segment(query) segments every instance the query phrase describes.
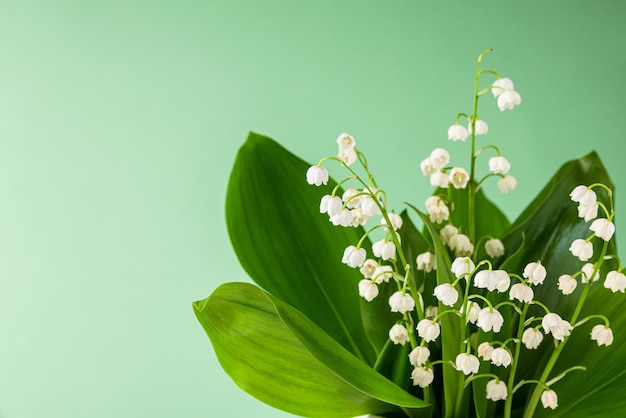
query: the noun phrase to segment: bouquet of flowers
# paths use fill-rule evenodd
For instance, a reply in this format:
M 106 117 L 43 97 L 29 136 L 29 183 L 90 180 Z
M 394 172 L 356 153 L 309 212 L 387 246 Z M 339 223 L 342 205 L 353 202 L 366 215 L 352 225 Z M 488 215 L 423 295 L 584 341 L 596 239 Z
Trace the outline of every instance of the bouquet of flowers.
M 422 207 L 408 203 L 399 214 L 389 207 L 387 195 L 352 136 L 342 133 L 338 138 L 338 154 L 310 166 L 268 138 L 252 133 L 238 154 L 229 183 L 226 204 L 226 219 L 231 241 L 243 267 L 257 284 L 225 283 L 208 298 L 193 304 L 196 316 L 208 334 L 222 367 L 243 390 L 272 406 L 297 415 L 316 417 L 350 417 L 367 414 L 389 417 L 442 417 L 623 416 L 626 412 L 626 359 L 613 344 L 626 324 L 626 314 L 620 306 L 626 283 L 614 241 L 613 185 L 595 152 L 564 164 L 513 224 L 482 192 L 495 183 L 502 194 L 510 193 L 517 185 L 509 163 L 496 145 L 483 144 L 489 125 L 478 117 L 479 99 L 493 97 L 501 111 L 512 110 L 522 102 L 511 80 L 481 66 L 488 49 L 478 56 L 471 112 L 459 113 L 447 133 L 453 147 L 470 142 L 467 166 L 455 165 L 448 150 L 436 147 L 419 165 L 434 191 Z M 338 164 L 346 174 L 338 183 L 329 178 L 328 164 Z M 412 218 L 424 225 L 418 229 Z

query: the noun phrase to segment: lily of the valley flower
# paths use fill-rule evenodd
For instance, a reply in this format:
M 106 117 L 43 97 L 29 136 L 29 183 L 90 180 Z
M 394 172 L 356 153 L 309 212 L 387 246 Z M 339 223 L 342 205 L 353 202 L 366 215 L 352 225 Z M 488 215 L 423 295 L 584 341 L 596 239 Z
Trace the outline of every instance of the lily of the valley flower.
M 411 377 L 414 386 L 418 386 L 424 388 L 430 385 L 434 379 L 434 373 L 432 368 L 417 367 L 411 372 Z
M 608 327 L 604 325 L 600 324 L 593 327 L 591 333 L 591 339 L 597 341 L 598 346 L 604 345 L 607 346 L 613 343 L 613 335 L 612 330 Z
M 496 333 L 500 332 L 501 329 L 504 322 L 504 319 L 498 310 L 494 309 L 490 307 L 485 307 L 480 311 L 476 325 L 480 328 L 485 332 L 488 332 L 492 330 Z
M 568 295 L 574 292 L 574 291 L 577 286 L 577 280 L 570 275 L 564 274 L 559 277 L 558 282 L 558 288 L 564 295 Z
M 543 340 L 543 334 L 539 331 L 533 328 L 527 328 L 522 335 L 522 342 L 527 349 L 536 349 L 540 345 Z
M 451 307 L 456 303 L 459 297 L 457 290 L 448 283 L 443 284 L 439 285 L 434 288 L 434 296 L 444 305 Z
M 379 289 L 375 283 L 368 279 L 364 279 L 359 282 L 358 286 L 359 290 L 359 295 L 365 299 L 366 301 L 370 302 L 377 297 L 379 293 Z
M 389 330 L 389 337 L 392 342 L 396 345 L 403 345 L 407 343 L 410 339 L 407 330 L 405 326 L 401 324 L 396 324 Z
M 583 185 L 579 185 L 570 193 L 570 197 L 572 201 L 576 202 L 584 206 L 591 206 L 595 205 L 597 201 L 597 197 L 595 192 L 587 187 Z
M 604 287 L 611 290 L 613 293 L 620 292 L 624 293 L 626 289 L 626 275 L 620 272 L 616 271 L 612 271 L 608 273 L 606 278 L 604 282 Z
M 436 165 L 436 164 L 431 157 L 428 157 L 421 161 L 420 166 L 421 171 L 424 176 L 428 176 L 433 174 L 440 170 L 439 169 Z
M 341 198 L 347 208 L 354 209 L 358 207 L 360 203 L 361 196 L 356 196 L 361 192 L 354 188 L 350 188 L 345 190 Z
M 595 233 L 595 235 L 601 238 L 605 241 L 610 241 L 615 231 L 615 225 L 611 221 L 601 218 L 596 220 L 590 225 L 589 229 Z
M 356 143 L 353 137 L 347 133 L 343 133 L 338 136 L 338 137 L 336 141 L 338 145 L 340 151 L 343 151 L 352 149 L 355 147 Z
M 365 249 L 361 248 L 357 249 L 355 246 L 351 245 L 346 248 L 343 255 L 342 262 L 350 267 L 354 268 L 358 268 L 362 267 L 362 266 L 365 261 L 367 255 Z
M 575 239 L 569 248 L 569 250 L 573 255 L 577 257 L 582 261 L 586 261 L 593 256 L 593 247 L 592 243 L 587 241 L 583 239 Z
M 498 156 L 490 158 L 489 163 L 489 171 L 495 174 L 507 174 L 511 166 L 509 162 L 503 156 Z
M 507 349 L 500 347 L 497 348 L 495 348 L 491 354 L 491 363 L 496 366 L 500 366 L 507 367 L 512 363 L 512 357 L 510 353 Z
M 593 263 L 586 263 L 582 268 L 581 270 L 583 274 L 582 277 L 581 281 L 582 283 L 586 283 L 590 281 L 595 282 L 600 278 L 600 274 L 599 270 L 594 273 L 595 268 Z
M 342 202 L 340 198 L 336 196 L 324 195 L 320 202 L 320 213 L 327 213 L 331 217 L 340 214 L 342 210 Z
M 470 300 L 469 299 L 465 305 L 461 307 L 460 312 L 462 314 L 464 314 L 466 309 L 467 311 L 467 321 L 473 324 L 477 321 L 481 309 L 480 307 L 477 303 Z
M 428 347 L 422 346 L 418 346 L 413 349 L 409 354 L 409 363 L 415 367 L 418 367 L 424 364 L 428 360 L 430 355 L 430 351 Z
M 430 184 L 434 187 L 447 188 L 449 187 L 450 179 L 448 175 L 443 172 L 439 171 L 434 173 L 433 173 L 430 178 Z
M 573 328 L 571 324 L 561 318 L 558 314 L 552 313 L 548 313 L 543 317 L 542 321 L 542 325 L 545 334 L 551 333 L 556 340 L 563 341 L 565 336 L 569 336 Z
M 395 244 L 390 241 L 381 240 L 372 244 L 372 251 L 375 256 L 384 259 L 382 260 L 387 260 L 391 259 L 395 257 L 396 249 Z
M 462 353 L 457 355 L 455 363 L 457 371 L 462 371 L 466 375 L 468 375 L 479 372 L 478 371 L 480 363 L 478 358 L 471 354 L 466 353 Z
M 374 274 L 374 273 L 379 266 L 377 262 L 378 261 L 376 261 L 372 259 L 369 259 L 365 260 L 361 268 L 360 269 L 361 274 L 367 279 L 372 279 Z
M 425 204 L 431 221 L 439 224 L 448 219 L 450 214 L 449 210 L 444 201 L 440 198 L 436 196 L 432 196 L 427 199 Z
M 497 101 L 498 108 L 502 111 L 507 110 L 512 110 L 516 106 L 521 104 L 521 97 L 517 91 L 513 90 L 505 90 L 502 94 L 498 96 Z
M 351 226 L 354 218 L 354 216 L 351 211 L 347 209 L 344 209 L 340 212 L 330 217 L 330 221 L 336 226 L 340 226 L 347 227 Z
M 509 175 L 505 175 L 504 177 L 499 180 L 498 179 L 497 185 L 499 189 L 503 194 L 507 194 L 511 191 L 515 189 L 517 185 L 517 181 L 514 176 Z
M 502 400 L 506 400 L 508 393 L 507 386 L 505 382 L 497 379 L 493 379 L 488 382 L 486 386 L 486 395 L 487 399 L 494 401 Z
M 476 135 L 484 135 L 488 133 L 488 126 L 486 122 L 482 120 L 478 119 L 476 119 L 475 124 L 476 131 Z M 471 135 L 472 131 L 472 126 L 471 121 L 468 125 L 468 131 Z
M 434 253 L 429 252 L 425 252 L 420 254 L 416 257 L 416 265 L 418 270 L 422 270 L 428 273 L 435 269 L 436 269 L 436 257 Z
M 494 258 L 502 256 L 504 253 L 504 246 L 501 240 L 497 239 L 489 239 L 485 244 L 485 249 L 490 258 Z
M 470 177 L 468 172 L 463 168 L 459 167 L 455 167 L 451 169 L 449 176 L 450 181 L 456 189 L 464 189 L 469 181 Z
M 506 78 L 500 78 L 494 81 L 493 85 L 492 83 L 493 88 L 491 90 L 494 97 L 495 99 L 507 90 L 514 90 L 514 85 L 512 81 L 508 78 L 504 77 Z
M 311 185 L 319 186 L 323 184 L 326 185 L 329 180 L 329 174 L 326 168 L 319 166 L 311 166 L 307 171 L 306 175 L 307 183 Z
M 455 253 L 456 257 L 463 257 L 468 256 L 472 254 L 474 249 L 474 245 L 470 242 L 469 237 L 463 234 L 457 234 L 452 236 L 449 240 L 449 246 Z
M 522 274 L 524 278 L 528 279 L 531 284 L 535 285 L 539 285 L 543 283 L 547 274 L 545 267 L 539 263 L 535 262 L 531 262 L 525 266 L 525 268 Z
M 394 231 L 399 229 L 402 227 L 403 221 L 403 220 L 401 216 L 394 213 L 387 213 L 388 216 Z M 381 225 L 387 225 L 386 219 L 383 217 L 381 221 Z
M 556 393 L 552 390 L 547 389 L 543 392 L 541 396 L 541 401 L 543 405 L 544 408 L 550 408 L 553 410 L 557 408 L 558 404 L 558 398 Z
M 451 266 L 451 272 L 453 272 L 457 278 L 459 278 L 464 275 L 468 275 L 472 273 L 475 268 L 473 261 L 468 257 L 457 257 L 453 262 Z
M 386 283 L 390 280 L 393 275 L 393 268 L 388 265 L 377 266 L 373 274 L 372 279 L 376 282 L 374 283 L 380 284 L 384 282 Z
M 516 283 L 511 287 L 509 300 L 517 299 L 521 302 L 527 303 L 531 302 L 534 296 L 534 293 L 531 287 L 522 283 Z
M 398 312 L 403 314 L 410 311 L 413 311 L 415 307 L 415 302 L 411 295 L 407 293 L 403 293 L 402 291 L 396 291 L 389 299 L 389 304 L 392 312 Z
M 438 169 L 444 168 L 448 163 L 450 159 L 450 156 L 448 151 L 442 148 L 435 148 L 430 155 L 430 159 L 432 160 L 432 164 Z
M 351 149 L 343 150 L 339 151 L 338 156 L 338 158 L 342 161 L 348 166 L 352 165 L 357 159 L 357 154 L 354 148 L 349 148 Z
M 483 360 L 488 361 L 490 361 L 494 348 L 489 342 L 483 342 L 478 346 L 477 351 L 478 356 L 483 358 Z
M 462 140 L 460 141 L 465 141 L 467 138 L 469 134 L 468 130 L 464 126 L 457 124 L 453 125 L 451 125 L 448 130 L 448 139 L 455 141 Z
M 438 323 L 430 319 L 424 319 L 419 321 L 416 327 L 419 336 L 425 340 L 426 342 L 430 342 L 435 340 L 440 334 L 440 327 Z
M 583 218 L 585 222 L 589 222 L 591 220 L 596 218 L 598 214 L 598 204 L 596 203 L 590 206 L 580 205 L 578 207 L 578 217 Z
M 444 244 L 449 246 L 450 244 L 450 239 L 454 236 L 458 234 L 458 229 L 452 225 L 450 224 L 446 224 L 440 231 L 440 235 L 441 239 Z

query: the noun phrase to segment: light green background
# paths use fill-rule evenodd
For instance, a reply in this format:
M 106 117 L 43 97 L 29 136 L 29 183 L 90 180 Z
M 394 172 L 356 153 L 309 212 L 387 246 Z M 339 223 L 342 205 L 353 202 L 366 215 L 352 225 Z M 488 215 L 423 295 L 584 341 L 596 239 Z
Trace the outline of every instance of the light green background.
M 488 47 L 495 48 L 484 64 L 513 79 L 524 101 L 517 110 L 501 113 L 487 96 L 480 113 L 492 130 L 484 141 L 497 142 L 512 165 L 520 187 L 504 198 L 491 183 L 486 190 L 514 218 L 564 160 L 598 149 L 617 185 L 626 185 L 624 117 L 626 110 L 626 7 L 621 1 L 484 1 L 480 2 L 390 1 L 0 1 L 0 418 L 209 417 L 285 417 L 238 390 L 221 369 L 208 340 L 192 313 L 191 302 L 208 296 L 221 282 L 248 280 L 232 252 L 224 226 L 223 204 L 227 179 L 236 151 L 250 129 L 271 136 L 310 162 L 335 152 L 334 140 L 340 132 L 351 132 L 398 210 L 406 200 L 420 205 L 430 190 L 417 165 L 435 146 L 446 146 L 460 164 L 468 144 L 448 143 L 445 132 L 458 112 L 469 111 L 473 72 L 477 53 Z M 626 192 L 619 188 L 617 206 L 622 209 Z M 616 333 L 616 345 L 626 338 Z

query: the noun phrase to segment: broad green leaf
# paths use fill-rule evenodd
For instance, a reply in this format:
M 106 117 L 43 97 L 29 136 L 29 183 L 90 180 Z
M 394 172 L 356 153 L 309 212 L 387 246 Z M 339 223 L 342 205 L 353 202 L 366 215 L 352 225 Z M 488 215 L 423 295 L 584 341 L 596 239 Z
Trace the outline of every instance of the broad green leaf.
M 294 414 L 315 417 L 348 417 L 368 413 L 377 414 L 399 412 L 401 405 L 411 417 L 419 417 L 428 412 L 428 405 L 399 388 L 350 353 L 296 309 L 250 284 L 238 283 L 230 283 L 220 286 L 208 299 L 194 303 L 195 313 L 211 340 L 222 367 L 241 388 L 267 404 Z M 421 411 L 407 408 L 426 408 Z
M 346 247 L 357 243 L 363 232 L 360 228 L 333 227 L 327 216 L 319 213 L 319 204 L 323 194 L 330 194 L 335 183 L 330 181 L 328 186 L 316 187 L 308 185 L 305 180 L 305 174 L 310 165 L 287 151 L 273 140 L 252 132 L 239 151 L 230 178 L 226 201 L 226 221 L 232 244 L 241 264 L 253 280 L 264 289 L 295 307 L 347 349 L 370 364 L 375 362 L 374 350 L 366 335 L 361 316 L 358 283 L 362 277 L 358 271 L 341 264 L 341 258 Z

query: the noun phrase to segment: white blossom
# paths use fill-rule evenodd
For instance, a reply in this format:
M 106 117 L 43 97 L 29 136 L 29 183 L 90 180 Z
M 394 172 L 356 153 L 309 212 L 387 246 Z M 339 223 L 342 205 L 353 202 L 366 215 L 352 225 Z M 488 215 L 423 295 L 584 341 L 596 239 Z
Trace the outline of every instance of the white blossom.
M 457 124 L 453 125 L 451 125 L 448 130 L 448 139 L 455 141 L 462 140 L 460 141 L 465 141 L 467 138 L 469 134 L 468 130 L 464 126 Z
M 483 358 L 483 360 L 487 361 L 491 361 L 491 357 L 494 350 L 494 347 L 488 342 L 482 342 L 477 348 L 477 352 L 478 356 Z
M 329 174 L 326 168 L 319 166 L 312 166 L 307 170 L 306 177 L 307 183 L 311 185 L 319 186 L 323 184 L 326 185 L 329 179 Z
M 427 211 L 429 215 L 430 221 L 439 224 L 449 218 L 449 210 L 444 201 L 440 198 L 436 196 L 432 196 L 426 199 L 426 205 Z
M 430 350 L 425 346 L 417 346 L 408 354 L 410 364 L 414 366 L 414 367 L 418 367 L 424 364 L 429 358 L 430 354 Z
M 457 355 L 455 363 L 457 371 L 462 371 L 466 375 L 468 375 L 479 372 L 478 371 L 480 363 L 477 357 L 471 354 L 466 353 L 462 353 Z
M 419 336 L 425 340 L 426 342 L 430 342 L 435 340 L 440 334 L 440 327 L 438 323 L 430 319 L 424 319 L 419 321 L 416 327 Z
M 372 244 L 372 251 L 375 256 L 384 259 L 382 260 L 387 260 L 391 259 L 395 257 L 396 249 L 395 244 L 390 241 L 386 241 L 383 239 Z
M 461 307 L 460 311 L 461 315 L 465 313 L 465 310 L 467 310 L 467 321 L 473 324 L 477 321 L 481 309 L 480 307 L 477 303 L 470 300 L 469 299 L 465 305 Z
M 421 171 L 424 176 L 428 176 L 433 174 L 439 171 L 439 168 L 434 164 L 436 164 L 431 157 L 428 157 L 421 161 L 420 166 Z
M 449 246 L 455 253 L 456 257 L 462 257 L 469 256 L 473 253 L 474 247 L 467 236 L 463 234 L 457 234 L 450 237 L 449 242 Z
M 500 366 L 507 367 L 511 364 L 512 360 L 511 354 L 507 349 L 500 347 L 495 348 L 491 354 L 491 363 L 496 366 Z
M 544 266 L 537 262 L 532 262 L 526 265 L 522 275 L 532 284 L 536 286 L 542 284 L 547 274 L 546 270 Z
M 341 198 L 347 208 L 352 209 L 359 207 L 361 196 L 357 196 L 362 192 L 354 188 L 350 188 L 345 190 Z
M 401 228 L 403 224 L 403 220 L 401 216 L 394 213 L 387 213 L 388 216 L 394 231 L 397 230 Z M 380 224 L 386 226 L 387 224 L 386 219 L 383 217 Z
M 384 266 L 379 266 L 375 268 L 372 278 L 377 284 L 385 283 L 389 282 L 390 278 L 393 277 L 393 268 L 388 265 L 382 265 Z
M 403 293 L 402 291 L 397 291 L 393 293 L 389 299 L 389 305 L 391 309 L 391 312 L 398 312 L 403 314 L 410 311 L 413 311 L 415 307 L 415 302 L 411 295 L 407 293 Z
M 490 307 L 485 307 L 480 311 L 476 325 L 480 328 L 485 332 L 488 332 L 492 330 L 496 333 L 500 332 L 501 329 L 504 322 L 504 319 L 498 310 L 494 309 Z
M 591 339 L 597 341 L 598 346 L 604 345 L 607 346 L 612 344 L 613 340 L 613 335 L 612 331 L 609 327 L 600 324 L 593 327 L 591 333 Z
M 583 239 L 577 239 L 572 242 L 569 248 L 569 250 L 573 255 L 577 257 L 582 261 L 586 261 L 593 256 L 593 247 L 592 243 L 587 241 Z
M 511 279 L 507 272 L 503 270 L 496 270 L 494 271 L 498 279 L 497 285 L 496 286 L 496 290 L 501 293 L 506 292 L 509 288 Z
M 364 279 L 359 282 L 358 286 L 359 290 L 359 295 L 369 302 L 378 296 L 379 292 L 377 285 L 370 280 Z
M 365 213 L 362 208 L 354 208 L 356 209 L 351 209 L 351 211 L 353 218 L 351 226 L 356 227 L 366 224 L 370 218 L 368 214 Z
M 502 400 L 506 400 L 508 395 L 508 391 L 506 383 L 504 381 L 493 379 L 487 383 L 486 388 L 486 395 L 487 399 L 494 401 Z
M 488 240 L 485 244 L 485 249 L 489 257 L 493 258 L 502 256 L 504 253 L 504 246 L 501 240 L 493 238 L 495 239 L 493 239 Z
M 585 222 L 589 222 L 591 220 L 596 218 L 598 214 L 598 204 L 596 203 L 590 206 L 582 205 L 578 205 L 578 217 L 583 218 Z
M 531 302 L 534 296 L 534 293 L 531 287 L 522 283 L 516 283 L 511 287 L 509 300 L 517 299 L 521 302 L 527 303 Z
M 411 377 L 414 386 L 418 386 L 422 388 L 429 386 L 432 382 L 434 378 L 434 373 L 432 368 L 417 367 L 412 370 Z
M 517 91 L 513 90 L 507 90 L 498 96 L 497 101 L 498 108 L 502 111 L 507 110 L 512 110 L 513 108 L 521 103 L 521 97 Z
M 437 169 L 441 169 L 445 167 L 448 163 L 450 159 L 450 155 L 449 155 L 448 151 L 442 148 L 436 148 L 431 152 L 430 157 L 434 165 Z
M 517 181 L 514 176 L 509 175 L 505 175 L 504 177 L 499 180 L 498 179 L 497 185 L 500 190 L 503 194 L 507 194 L 511 191 L 515 189 L 517 185 Z
M 493 95 L 496 99 L 500 95 L 507 90 L 514 90 L 514 85 L 512 81 L 508 78 L 500 78 L 496 80 L 495 80 L 492 86 L 496 88 L 491 89 Z
M 367 279 L 372 279 L 377 267 L 379 267 L 378 262 L 372 259 L 368 259 L 366 260 L 365 260 L 361 268 L 360 269 L 361 274 Z
M 343 134 L 339 135 L 336 141 L 338 145 L 340 151 L 349 150 L 354 148 L 356 144 L 354 138 L 350 135 L 346 133 L 341 133 Z
M 604 287 L 611 290 L 613 293 L 620 292 L 624 293 L 626 288 L 626 275 L 620 272 L 616 271 L 612 271 L 608 273 L 604 283 Z
M 572 275 L 564 274 L 559 277 L 558 282 L 558 288 L 564 295 L 568 295 L 574 292 L 574 291 L 577 286 L 577 280 L 572 277 Z
M 541 396 L 541 401 L 544 408 L 550 408 L 553 410 L 557 408 L 558 404 L 558 398 L 556 393 L 552 390 L 547 389 L 543 392 Z
M 336 226 L 340 226 L 347 227 L 351 226 L 353 219 L 353 215 L 351 211 L 347 209 L 343 209 L 339 214 L 334 215 L 330 217 L 330 221 Z
M 449 245 L 449 242 L 452 237 L 458 234 L 458 229 L 451 224 L 446 224 L 440 231 L 440 235 L 441 239 L 444 244 Z
M 533 328 L 527 328 L 522 335 L 522 342 L 527 349 L 536 349 L 541 343 L 543 339 L 543 334 L 539 331 Z
M 331 217 L 340 214 L 342 210 L 342 202 L 340 198 L 336 196 L 326 195 L 322 197 L 320 204 L 320 213 L 327 213 Z
M 389 337 L 392 342 L 397 345 L 402 345 L 406 344 L 410 340 L 407 329 L 404 325 L 400 324 L 396 324 L 389 330 Z
M 450 170 L 449 177 L 450 181 L 456 189 L 465 189 L 470 178 L 469 173 L 463 168 L 459 167 L 455 167 Z
M 357 154 L 354 148 L 349 148 L 351 149 L 344 150 L 340 150 L 338 154 L 338 158 L 342 161 L 348 166 L 352 165 L 357 159 Z
M 556 340 L 563 341 L 565 336 L 569 336 L 573 327 L 569 323 L 561 318 L 558 314 L 552 313 L 548 313 L 543 317 L 542 321 L 542 325 L 545 334 L 551 333 Z
M 611 221 L 601 218 L 596 220 L 590 225 L 589 229 L 595 233 L 595 235 L 601 238 L 605 241 L 609 241 L 612 237 L 615 231 L 615 225 Z
M 451 307 L 456 303 L 459 297 L 457 290 L 448 283 L 443 284 L 439 285 L 434 288 L 434 296 L 444 305 Z
M 481 270 L 475 274 L 473 283 L 475 288 L 485 288 L 489 291 L 494 291 L 498 283 L 498 276 L 494 271 L 490 270 Z
M 592 282 L 596 282 L 600 277 L 600 273 L 599 270 L 594 273 L 595 268 L 593 263 L 586 263 L 581 269 L 582 273 L 583 273 L 581 281 L 582 283 L 586 283 L 591 280 Z
M 342 262 L 350 267 L 355 268 L 359 268 L 364 264 L 366 257 L 366 253 L 365 249 L 361 248 L 357 249 L 354 245 L 349 245 L 344 251 Z
M 420 254 L 416 257 L 416 264 L 418 270 L 423 270 L 427 273 L 431 272 L 432 270 L 436 269 L 436 257 L 434 253 L 429 252 L 425 252 Z
M 474 271 L 475 267 L 474 262 L 468 257 L 457 257 L 452 263 L 451 268 L 451 272 L 453 272 L 458 279 L 465 274 L 469 275 Z
M 489 171 L 495 174 L 507 174 L 511 167 L 510 163 L 503 156 L 498 156 L 490 158 L 489 163 Z
M 476 135 L 484 135 L 488 133 L 488 126 L 486 122 L 482 120 L 478 119 L 475 120 Z M 468 125 L 468 131 L 470 135 L 472 132 L 472 126 L 471 121 Z
M 587 187 L 583 185 L 579 185 L 570 193 L 570 197 L 572 201 L 576 202 L 584 206 L 591 206 L 595 205 L 597 201 L 597 197 L 595 192 Z
M 436 187 L 444 188 L 448 188 L 449 186 L 450 179 L 448 175 L 442 172 L 438 171 L 438 172 L 433 173 L 430 178 L 430 182 L 431 186 Z

